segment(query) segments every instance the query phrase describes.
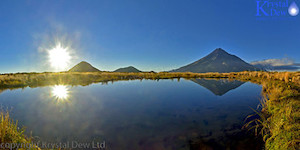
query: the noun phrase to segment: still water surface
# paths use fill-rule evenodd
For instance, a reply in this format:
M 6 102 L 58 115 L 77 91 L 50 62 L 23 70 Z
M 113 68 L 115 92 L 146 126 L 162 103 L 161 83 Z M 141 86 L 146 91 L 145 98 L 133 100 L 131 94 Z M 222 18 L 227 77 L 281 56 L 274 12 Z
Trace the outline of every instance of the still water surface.
M 13 90 L 7 90 L 0 93 L 0 103 L 2 107 L 11 109 L 11 115 L 13 119 L 19 120 L 19 125 L 26 126 L 27 131 L 32 131 L 32 135 L 39 141 L 52 142 L 58 142 L 77 141 L 82 142 L 101 141 L 105 141 L 107 149 L 224 149 L 228 148 L 233 149 L 257 149 L 257 140 L 241 131 L 245 119 L 248 115 L 253 114 L 252 108 L 256 109 L 259 102 L 261 90 L 261 86 L 255 84 L 236 81 L 195 79 L 191 80 L 187 80 L 181 79 L 180 81 L 174 80 L 161 80 L 157 81 L 149 80 L 120 81 L 106 84 L 94 84 L 87 86 L 62 86 L 29 88 Z

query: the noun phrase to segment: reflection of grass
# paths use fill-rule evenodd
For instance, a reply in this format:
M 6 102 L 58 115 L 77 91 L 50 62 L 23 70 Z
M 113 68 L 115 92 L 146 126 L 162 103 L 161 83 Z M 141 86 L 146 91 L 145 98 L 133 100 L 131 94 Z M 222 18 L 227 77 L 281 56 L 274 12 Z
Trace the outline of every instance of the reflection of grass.
M 110 81 L 144 79 L 148 79 L 155 80 L 164 79 L 197 78 L 226 78 L 234 80 L 249 81 L 263 85 L 263 92 L 264 98 L 263 109 L 261 113 L 259 113 L 261 119 L 251 121 L 257 123 L 256 129 L 260 129 L 266 143 L 266 149 L 299 149 L 300 127 L 300 72 L 266 72 L 256 71 L 252 72 L 244 71 L 245 72 L 225 73 L 169 73 L 165 72 L 155 73 L 151 72 L 145 73 L 123 73 L 101 72 L 81 73 L 77 72 L 69 73 L 71 72 L 51 73 L 29 73 L 7 74 L 0 75 L 0 90 L 19 88 L 30 86 L 31 87 L 55 85 L 88 85 L 92 83 L 102 82 L 105 83 Z M 22 132 L 19 132 L 23 134 L 11 134 L 21 138 L 25 137 Z M 3 130 L 2 128 L 0 137 L 5 136 Z

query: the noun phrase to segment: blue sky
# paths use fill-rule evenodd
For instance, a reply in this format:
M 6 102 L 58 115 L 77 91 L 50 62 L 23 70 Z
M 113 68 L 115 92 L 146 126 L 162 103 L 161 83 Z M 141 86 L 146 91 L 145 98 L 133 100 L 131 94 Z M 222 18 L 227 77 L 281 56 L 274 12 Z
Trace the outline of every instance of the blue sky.
M 40 50 L 51 46 L 55 39 L 72 48 L 72 54 L 74 58 L 68 66 L 71 67 L 83 59 L 101 70 L 113 70 L 131 65 L 146 71 L 152 70 L 157 71 L 169 70 L 177 68 L 197 60 L 208 54 L 215 49 L 220 47 L 233 54 L 238 56 L 248 62 L 269 59 L 289 58 L 296 62 L 300 62 L 300 15 L 293 17 L 288 15 L 277 17 L 266 16 L 260 17 L 256 16 L 257 10 L 257 4 L 256 0 L 243 1 L 239 0 L 195 0 L 191 1 L 181 0 L 141 0 L 129 1 L 121 0 L 117 1 L 113 0 L 34 0 L 27 1 L 6 0 L 0 0 L 0 73 L 8 72 L 47 71 L 53 71 L 47 62 L 46 53 Z

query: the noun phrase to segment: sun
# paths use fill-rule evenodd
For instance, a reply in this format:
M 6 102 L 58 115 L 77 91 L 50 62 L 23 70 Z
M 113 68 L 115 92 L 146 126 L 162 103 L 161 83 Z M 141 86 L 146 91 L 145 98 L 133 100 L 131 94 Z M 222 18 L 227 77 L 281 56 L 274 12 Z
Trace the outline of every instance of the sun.
M 52 93 L 54 97 L 56 97 L 58 99 L 67 99 L 69 95 L 68 92 L 69 94 L 68 88 L 66 86 L 62 85 L 55 85 L 52 89 Z
M 48 53 L 49 61 L 52 67 L 59 70 L 64 69 L 67 67 L 71 59 L 70 52 L 69 54 L 68 47 L 62 47 L 62 46 L 59 42 L 55 47 L 49 50 Z

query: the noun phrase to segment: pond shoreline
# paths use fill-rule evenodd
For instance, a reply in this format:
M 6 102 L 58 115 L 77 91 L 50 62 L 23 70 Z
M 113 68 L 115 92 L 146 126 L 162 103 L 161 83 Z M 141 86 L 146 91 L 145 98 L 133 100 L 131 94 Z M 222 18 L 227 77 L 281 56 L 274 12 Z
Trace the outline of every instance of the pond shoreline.
M 188 79 L 197 78 L 201 78 L 224 79 L 246 81 L 262 85 L 263 88 L 262 93 L 264 97 L 262 101 L 262 112 L 257 112 L 260 116 L 260 118 L 252 121 L 248 127 L 253 128 L 260 132 L 265 142 L 266 149 L 299 149 L 299 127 L 300 129 L 299 120 L 300 105 L 299 101 L 300 93 L 299 95 L 300 73 L 298 72 L 266 72 L 256 71 L 252 72 L 244 71 L 245 72 L 225 73 L 169 73 L 165 72 L 157 73 L 119 73 L 105 72 L 83 73 L 76 72 L 76 73 L 63 72 L 59 73 L 28 73 L 6 74 L 0 75 L 0 92 L 7 89 L 12 89 L 29 87 L 33 87 L 57 85 L 71 85 L 73 86 L 80 85 L 84 86 L 89 84 L 102 82 L 103 83 L 124 80 L 142 80 L 147 79 L 151 80 L 170 79 L 177 79 L 184 78 Z

